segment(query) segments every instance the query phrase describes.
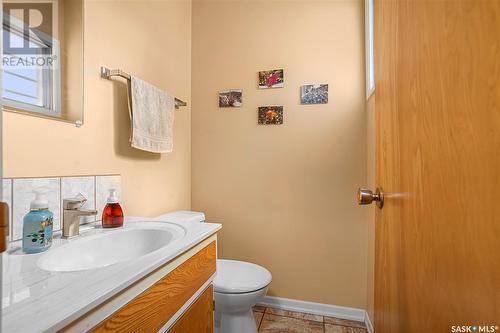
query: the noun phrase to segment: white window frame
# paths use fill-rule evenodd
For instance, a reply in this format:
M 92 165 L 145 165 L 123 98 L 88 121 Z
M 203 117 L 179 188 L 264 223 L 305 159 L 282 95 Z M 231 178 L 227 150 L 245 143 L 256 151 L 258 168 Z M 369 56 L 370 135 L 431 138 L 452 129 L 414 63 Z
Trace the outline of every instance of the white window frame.
M 368 99 L 374 93 L 375 89 L 375 79 L 374 56 L 374 0 L 365 0 L 365 53 L 366 75 L 366 98 Z

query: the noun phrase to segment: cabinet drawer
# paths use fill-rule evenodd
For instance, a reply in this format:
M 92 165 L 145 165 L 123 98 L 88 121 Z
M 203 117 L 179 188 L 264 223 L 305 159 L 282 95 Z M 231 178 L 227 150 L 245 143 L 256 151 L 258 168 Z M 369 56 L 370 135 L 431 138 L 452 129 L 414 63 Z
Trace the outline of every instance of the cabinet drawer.
M 189 308 L 173 326 L 167 333 L 213 333 L 214 326 L 213 317 L 213 288 L 211 284 Z
M 216 271 L 216 244 L 215 240 L 178 267 L 106 319 L 94 328 L 91 332 L 157 332 L 189 299 Z

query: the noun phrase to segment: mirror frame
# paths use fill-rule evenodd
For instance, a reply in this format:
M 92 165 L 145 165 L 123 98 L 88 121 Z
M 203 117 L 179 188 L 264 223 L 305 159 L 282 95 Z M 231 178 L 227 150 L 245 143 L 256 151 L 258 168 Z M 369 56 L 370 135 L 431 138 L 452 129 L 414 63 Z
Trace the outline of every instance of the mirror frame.
M 85 72 L 85 31 L 86 9 L 86 0 L 81 0 L 82 6 L 82 51 L 81 60 L 82 64 L 81 73 L 82 77 L 81 100 L 81 114 L 80 119 L 76 120 L 69 120 L 57 117 L 46 115 L 39 113 L 31 111 L 4 105 L 2 97 L 0 95 L 0 103 L 2 106 L 2 111 L 7 112 L 15 113 L 40 118 L 52 120 L 73 124 L 77 127 L 83 126 L 84 122 L 84 113 Z M 2 15 L 3 13 L 3 0 L 0 0 L 2 7 Z M 2 24 L 2 36 L 3 34 L 3 22 Z M 2 53 L 3 56 L 3 50 Z

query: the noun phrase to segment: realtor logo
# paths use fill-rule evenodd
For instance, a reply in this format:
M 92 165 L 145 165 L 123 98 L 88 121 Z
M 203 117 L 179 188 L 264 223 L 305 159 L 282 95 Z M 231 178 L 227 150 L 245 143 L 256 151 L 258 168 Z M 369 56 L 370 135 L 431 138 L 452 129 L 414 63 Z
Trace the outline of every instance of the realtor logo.
M 3 3 L 4 17 L 4 54 L 26 55 L 30 54 L 41 55 L 50 55 L 52 51 L 53 21 L 53 4 L 40 2 L 36 3 L 16 2 Z

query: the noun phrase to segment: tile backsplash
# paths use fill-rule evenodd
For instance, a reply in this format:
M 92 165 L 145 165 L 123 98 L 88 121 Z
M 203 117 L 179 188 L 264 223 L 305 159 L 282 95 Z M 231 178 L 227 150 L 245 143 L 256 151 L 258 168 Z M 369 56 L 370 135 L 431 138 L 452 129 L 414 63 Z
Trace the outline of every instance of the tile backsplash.
M 33 190 L 42 187 L 48 190 L 47 197 L 49 204 L 49 209 L 54 215 L 54 230 L 61 230 L 62 208 L 62 202 L 64 198 L 70 198 L 82 194 L 88 200 L 82 208 L 89 209 L 97 209 L 98 213 L 96 217 L 82 217 L 82 223 L 87 223 L 101 220 L 102 211 L 105 205 L 110 188 L 115 188 L 121 199 L 121 175 L 99 175 L 97 176 L 71 176 L 67 177 L 23 178 L 3 179 L 3 201 L 9 205 L 10 211 L 10 240 L 15 241 L 21 239 L 22 235 L 22 221 L 24 216 L 29 210 L 30 203 L 34 198 Z

